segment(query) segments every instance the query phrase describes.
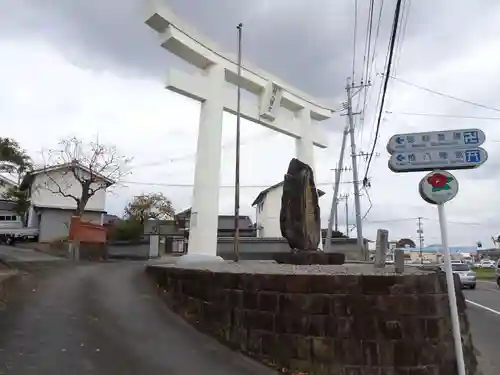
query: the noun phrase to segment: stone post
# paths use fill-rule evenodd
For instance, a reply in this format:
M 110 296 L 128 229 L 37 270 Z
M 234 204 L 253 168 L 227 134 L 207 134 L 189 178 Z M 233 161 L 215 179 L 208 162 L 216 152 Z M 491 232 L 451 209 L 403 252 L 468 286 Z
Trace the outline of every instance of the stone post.
M 376 268 L 384 268 L 386 264 L 386 255 L 388 248 L 388 231 L 384 229 L 380 229 L 377 231 L 376 248 L 375 259 L 374 264 Z
M 398 249 L 396 249 L 394 254 L 395 270 L 396 273 L 403 273 L 404 271 L 404 250 Z

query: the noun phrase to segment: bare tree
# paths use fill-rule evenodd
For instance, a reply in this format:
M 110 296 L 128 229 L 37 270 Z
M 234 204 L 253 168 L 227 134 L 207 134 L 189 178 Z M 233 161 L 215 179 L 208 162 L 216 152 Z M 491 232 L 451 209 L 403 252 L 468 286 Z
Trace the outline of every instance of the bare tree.
M 48 180 L 40 187 L 60 196 L 73 199 L 76 204 L 75 216 L 81 216 L 89 201 L 98 191 L 107 189 L 122 182 L 124 177 L 130 173 L 129 163 L 131 159 L 118 154 L 116 147 L 102 144 L 98 140 L 85 143 L 74 137 L 60 140 L 58 149 L 50 150 L 45 160 L 44 170 Z M 56 167 L 62 176 L 57 178 L 51 173 Z M 75 183 L 80 187 L 75 189 Z

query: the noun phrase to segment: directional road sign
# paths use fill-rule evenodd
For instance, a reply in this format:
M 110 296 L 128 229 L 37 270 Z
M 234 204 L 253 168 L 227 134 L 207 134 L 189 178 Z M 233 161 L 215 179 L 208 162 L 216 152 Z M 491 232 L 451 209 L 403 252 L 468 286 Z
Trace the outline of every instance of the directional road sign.
M 487 151 L 480 147 L 471 147 L 469 148 L 450 148 L 432 149 L 397 152 L 392 154 L 389 163 L 389 168 L 394 172 L 408 172 L 429 171 L 439 169 L 447 170 L 464 169 L 472 169 L 477 167 L 484 163 L 488 157 Z
M 461 129 L 455 130 L 415 133 L 403 134 L 398 134 L 391 137 L 386 148 L 390 154 L 401 151 L 401 152 L 422 150 L 427 149 L 436 149 L 461 147 L 465 148 L 470 147 L 478 147 L 484 143 L 486 138 L 484 132 L 478 129 Z

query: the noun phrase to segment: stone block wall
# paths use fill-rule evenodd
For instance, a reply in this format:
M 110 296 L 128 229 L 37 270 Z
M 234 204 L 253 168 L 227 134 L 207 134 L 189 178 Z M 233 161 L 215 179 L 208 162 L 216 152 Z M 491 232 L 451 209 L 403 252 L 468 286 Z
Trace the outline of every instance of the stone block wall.
M 159 266 L 149 266 L 147 271 L 164 291 L 165 298 L 173 309 L 201 330 L 212 335 L 228 345 L 285 373 L 303 372 L 312 375 L 457 375 L 449 309 L 444 276 L 434 273 L 398 276 L 378 275 L 276 275 L 227 273 Z M 479 374 L 465 310 L 465 300 L 458 288 L 459 307 L 466 363 L 469 375 Z

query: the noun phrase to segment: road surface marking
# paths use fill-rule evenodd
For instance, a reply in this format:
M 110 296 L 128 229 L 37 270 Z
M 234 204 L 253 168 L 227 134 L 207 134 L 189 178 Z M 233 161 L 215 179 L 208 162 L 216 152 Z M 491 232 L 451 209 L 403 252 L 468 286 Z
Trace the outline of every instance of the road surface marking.
M 493 313 L 500 316 L 500 311 L 495 310 L 480 304 L 469 300 L 466 300 L 466 302 L 483 309 Z

